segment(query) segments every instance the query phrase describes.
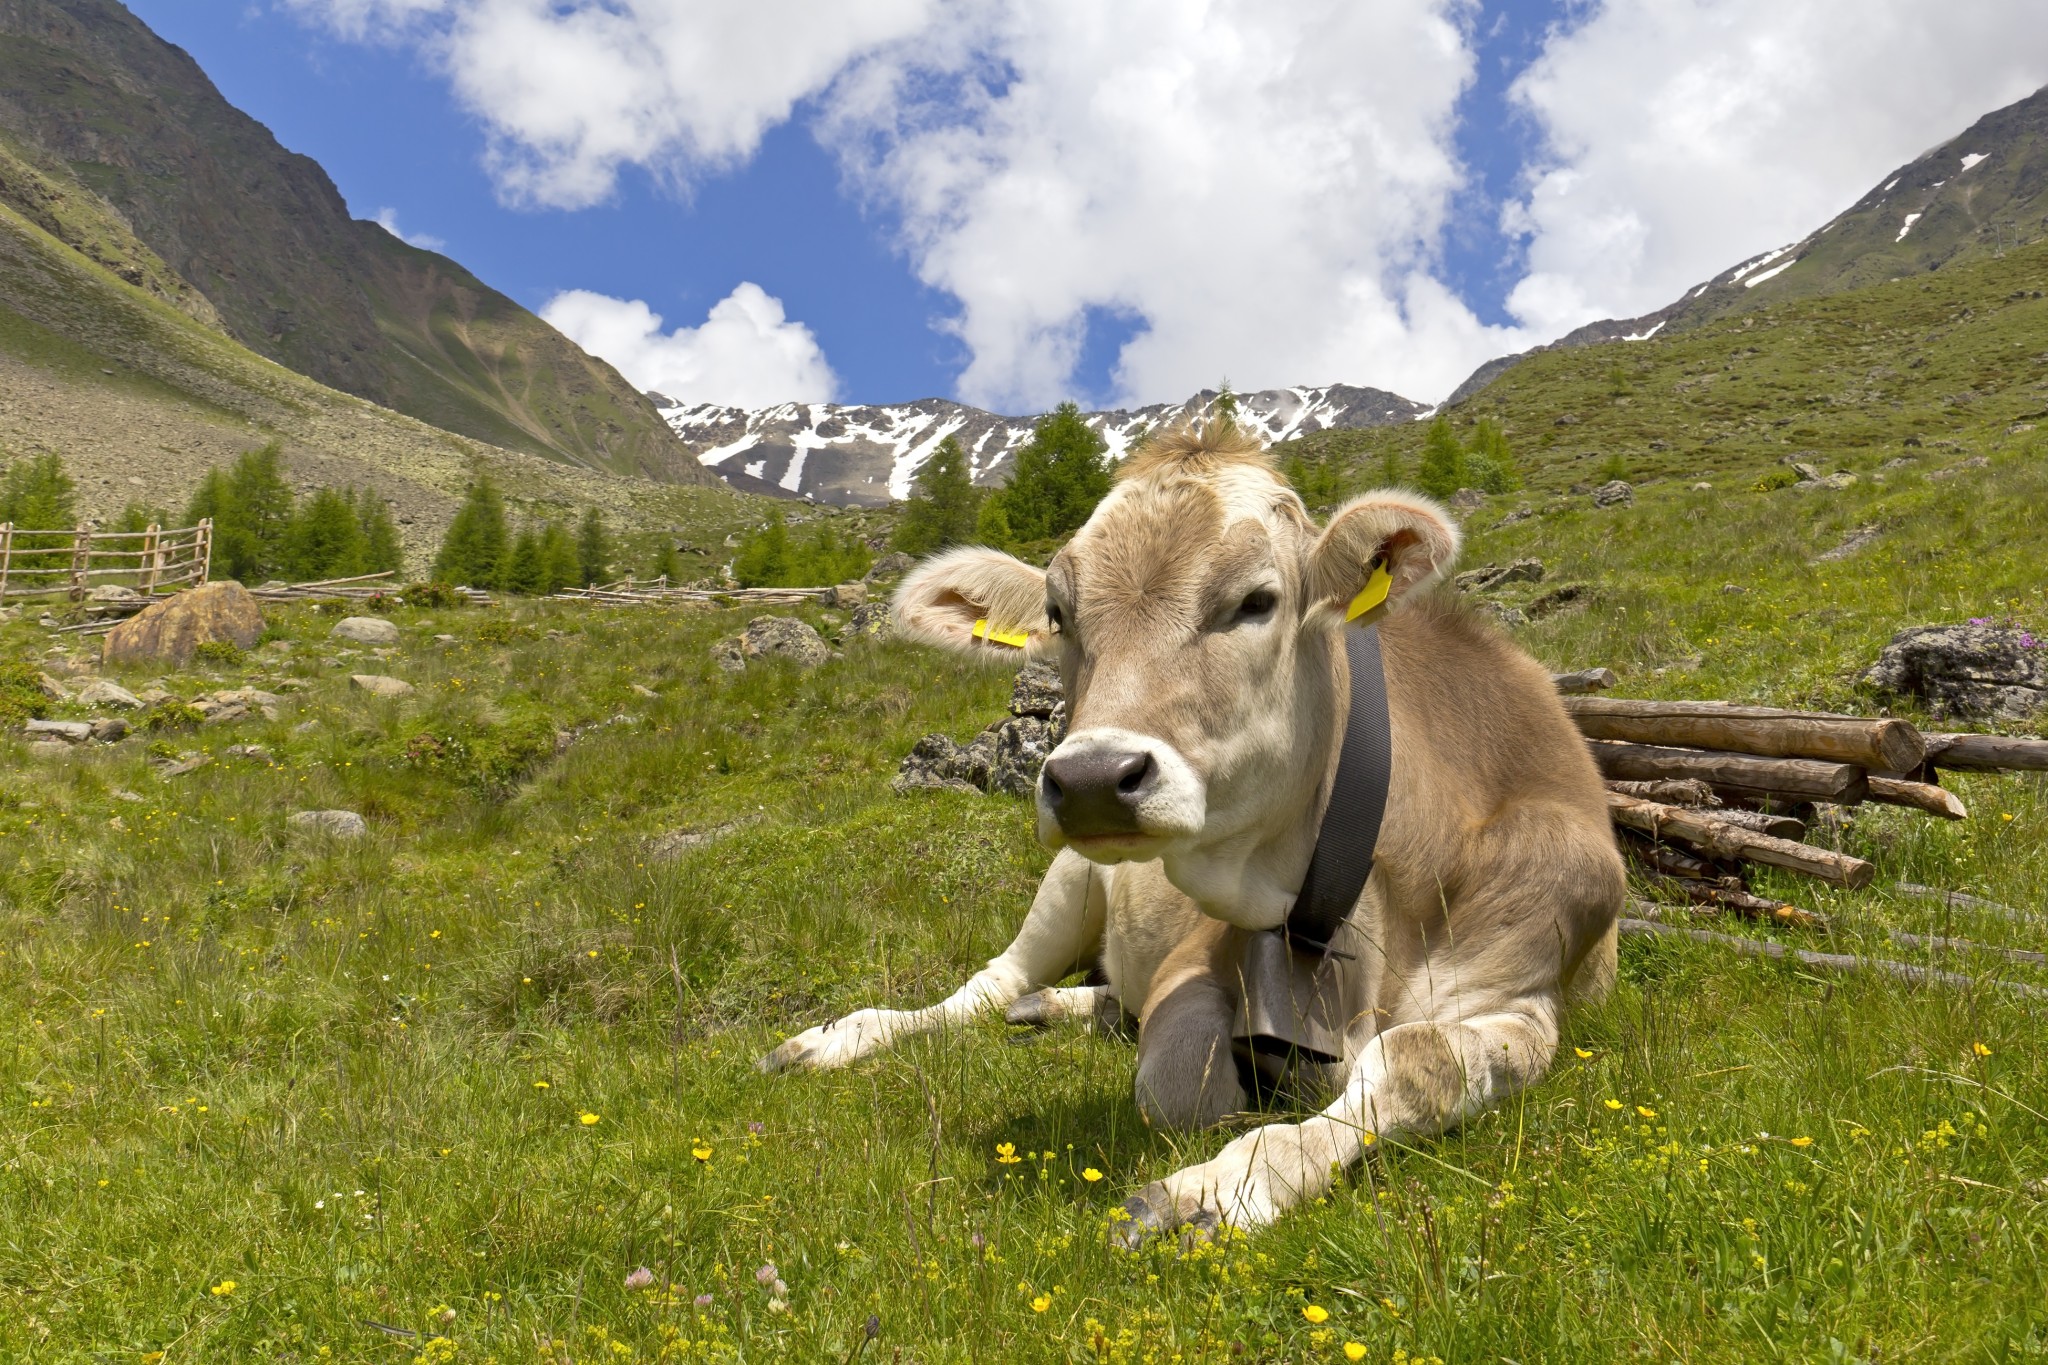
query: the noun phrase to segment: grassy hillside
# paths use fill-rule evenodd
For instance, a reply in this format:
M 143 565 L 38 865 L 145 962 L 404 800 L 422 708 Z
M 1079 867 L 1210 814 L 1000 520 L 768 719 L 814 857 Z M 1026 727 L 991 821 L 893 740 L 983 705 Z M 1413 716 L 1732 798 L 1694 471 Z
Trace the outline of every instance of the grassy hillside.
M 278 714 L 45 757 L 0 739 L 0 1150 L 0 1355 L 35 1360 L 1172 1361 L 1418 1361 L 2029 1360 L 2048 1351 L 2048 1069 L 2041 1008 L 1995 983 L 2048 984 L 2048 970 L 1982 953 L 1930 957 L 1891 938 L 1899 930 L 2037 951 L 2048 915 L 2048 785 L 2035 777 L 1956 777 L 1974 819 L 1952 825 L 1887 806 L 1853 810 L 1837 841 L 1880 869 L 1872 891 L 1844 893 L 1770 873 L 1761 888 L 1828 914 L 1829 933 L 1772 937 L 1976 974 L 1976 990 L 1920 990 L 1876 976 L 1827 980 L 1698 944 L 1626 944 L 1615 998 L 1574 1015 L 1550 1079 L 1446 1138 L 1383 1147 L 1350 1182 L 1272 1229 L 1206 1249 L 1112 1253 L 1103 1235 L 1123 1195 L 1226 1140 L 1149 1131 L 1135 1117 L 1129 1040 L 983 1024 L 831 1075 L 760 1076 L 752 1060 L 785 1035 L 862 1005 L 931 1002 L 1009 940 L 1044 864 L 1022 802 L 945 793 L 892 796 L 887 779 L 921 733 L 969 734 L 1001 713 L 1009 680 L 894 642 L 840 640 L 843 656 L 808 675 L 774 663 L 727 676 L 709 654 L 748 614 L 539 605 L 396 615 L 404 643 L 382 660 L 341 647 L 312 610 L 273 611 L 270 641 L 242 661 L 120 680 L 188 696 L 251 684 L 280 694 Z M 2042 405 L 2039 301 L 2007 298 L 2042 270 L 2038 255 L 1791 308 L 1673 340 L 1538 357 L 1476 410 L 1503 413 L 1525 456 L 1531 487 L 1474 513 L 1471 563 L 1536 554 L 1549 572 L 1504 600 L 1534 617 L 1516 634 L 1554 666 L 1612 665 L 1624 693 L 1875 708 L 1854 679 L 1897 626 L 1982 615 L 2048 626 L 2048 453 L 2024 423 Z M 1387 449 L 1412 467 L 1415 429 L 1306 442 L 1370 475 Z M 1753 490 L 1798 452 L 1859 475 L 1847 488 Z M 358 810 L 371 836 L 329 845 L 288 827 L 291 811 Z M 1635 505 L 1599 511 L 1579 492 L 1617 454 L 1639 484 Z M 0 623 L 0 659 L 66 667 L 43 631 Z M 1907 881 L 1975 892 L 2014 912 L 1950 909 L 1896 892 Z M 345 676 L 372 668 L 408 678 L 415 697 L 370 701 Z
M 373 223 L 355 220 L 320 166 L 279 146 L 265 128 L 228 104 L 189 56 L 158 38 L 115 0 L 0 0 L 0 128 L 29 148 L 69 201 L 97 194 L 170 271 L 203 294 L 228 332 L 249 348 L 314 379 L 464 436 L 570 463 L 673 482 L 707 484 L 712 478 L 686 454 L 646 399 L 605 363 L 585 354 L 545 323 L 445 258 L 409 247 Z M 35 218 L 27 200 L 10 195 L 0 173 L 0 199 Z
M 61 454 L 78 485 L 81 514 L 110 519 L 129 503 L 180 509 L 206 468 L 274 439 L 284 445 L 289 473 L 298 487 L 368 485 L 390 499 L 411 562 L 423 565 L 477 469 L 488 469 L 516 503 L 547 515 L 596 504 L 624 531 L 672 530 L 704 551 L 686 556 L 691 574 L 709 571 L 731 526 L 756 520 L 757 502 L 719 486 L 677 486 L 591 470 L 470 440 L 320 385 L 248 350 L 166 298 L 136 256 L 143 283 L 132 284 L 4 204 L 0 204 L 0 460 L 50 451 Z M 59 226 L 119 246 L 116 220 L 71 217 Z

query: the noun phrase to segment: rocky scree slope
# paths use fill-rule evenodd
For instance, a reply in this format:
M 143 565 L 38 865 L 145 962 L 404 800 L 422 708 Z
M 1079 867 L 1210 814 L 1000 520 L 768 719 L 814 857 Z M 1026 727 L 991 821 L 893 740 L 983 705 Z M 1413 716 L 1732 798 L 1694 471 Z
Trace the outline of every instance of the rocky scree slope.
M 94 195 L 187 289 L 147 267 L 137 282 L 175 303 L 192 290 L 229 335 L 263 356 L 329 385 L 462 435 L 564 462 L 671 481 L 704 482 L 704 473 L 679 447 L 647 400 L 606 365 L 445 257 L 411 247 L 374 223 L 356 220 L 317 163 L 283 149 L 263 126 L 228 104 L 187 53 L 163 41 L 114 0 L 0 0 L 0 130 L 42 175 L 43 185 L 29 185 L 10 167 L 0 173 L 0 199 L 69 245 L 94 254 L 49 207 L 52 188 L 73 206 Z
M 948 435 L 967 450 L 976 482 L 986 486 L 1006 481 L 1017 450 L 1030 440 L 1035 418 L 1005 417 L 940 398 L 886 406 L 790 403 L 756 411 L 705 403 L 692 406 L 655 393 L 662 416 L 704 463 L 739 489 L 846 505 L 875 506 L 908 496 L 917 471 Z M 1239 419 L 1273 442 L 1322 430 L 1352 430 L 1402 422 L 1427 412 L 1427 407 L 1383 390 L 1337 385 L 1268 390 L 1237 396 Z M 1207 409 L 1217 392 L 1205 389 L 1184 402 L 1086 414 L 1088 423 L 1106 439 L 1112 458 L 1120 458 L 1143 432 L 1164 427 Z

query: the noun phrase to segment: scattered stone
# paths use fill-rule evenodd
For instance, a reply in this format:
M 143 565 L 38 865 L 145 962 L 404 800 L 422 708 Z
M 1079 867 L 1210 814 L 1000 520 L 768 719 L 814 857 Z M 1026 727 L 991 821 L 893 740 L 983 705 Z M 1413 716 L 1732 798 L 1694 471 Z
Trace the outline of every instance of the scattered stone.
M 171 693 L 160 687 L 151 687 L 135 695 L 146 706 L 154 706 L 174 699 Z
M 1540 559 L 1526 558 L 1516 560 L 1505 566 L 1490 564 L 1457 575 L 1453 582 L 1461 592 L 1488 592 L 1515 582 L 1540 582 L 1544 575 L 1545 567 Z
M 222 704 L 212 703 L 211 708 L 206 710 L 203 724 L 217 724 L 231 722 L 245 718 L 250 712 L 250 708 L 246 705 L 239 703 Z M 196 707 L 205 703 L 194 703 Z
M 854 582 L 838 585 L 828 589 L 824 599 L 825 606 L 842 609 L 851 609 L 865 604 L 868 599 L 868 585 L 864 582 Z
M 1990 462 L 1988 457 L 1981 455 L 1966 458 L 1942 469 L 1934 471 L 1927 477 L 1937 480 L 1948 479 L 1968 470 L 1987 467 Z
M 1901 456 L 1886 461 L 1879 467 L 1883 470 L 1891 470 L 1915 466 L 1919 462 L 1913 457 Z
M 157 601 L 112 629 L 106 637 L 103 658 L 108 663 L 166 663 L 179 666 L 189 663 L 200 643 L 228 643 L 245 650 L 255 647 L 263 631 L 263 619 L 255 599 L 239 584 L 230 580 L 205 584 Z
M 1479 611 L 1490 616 L 1504 628 L 1513 629 L 1527 624 L 1530 618 L 1523 609 L 1489 601 L 1480 604 Z
M 391 676 L 370 674 L 353 674 L 350 678 L 352 688 L 367 692 L 374 696 L 385 698 L 393 698 L 411 695 L 416 691 L 411 683 Z
M 1541 619 L 1557 612 L 1570 605 L 1581 603 L 1590 596 L 1590 585 L 1579 583 L 1562 584 L 1528 603 L 1527 612 L 1530 619 Z
M 1451 510 L 1462 515 L 1467 515 L 1486 505 L 1487 495 L 1479 490 L 1468 488 L 1461 488 L 1454 492 L 1447 503 Z
M 62 757 L 70 753 L 73 746 L 60 740 L 38 740 L 26 744 L 27 753 L 33 758 L 46 759 Z
M 125 719 L 114 717 L 97 720 L 91 724 L 91 737 L 94 742 L 114 743 L 126 738 L 133 731 L 130 723 Z
M 752 619 L 740 639 L 740 648 L 746 662 L 762 657 L 787 658 L 806 668 L 816 667 L 832 658 L 832 652 L 813 627 L 798 618 L 783 616 L 761 616 Z
M 1562 427 L 1578 424 L 1580 419 L 1574 414 L 1560 414 L 1554 421 L 1554 425 Z
M 1727 583 L 1722 586 L 1721 590 L 1724 595 L 1738 595 L 1747 593 L 1749 589 L 1745 586 L 1733 583 Z
M 158 774 L 160 779 L 168 780 L 190 774 L 210 764 L 212 760 L 210 755 L 201 753 L 178 760 L 161 767 Z
M 344 840 L 352 840 L 364 837 L 369 833 L 367 823 L 359 813 L 345 810 L 315 810 L 295 813 L 288 817 L 288 824 L 295 828 Z
M 263 746 L 250 744 L 228 746 L 223 753 L 229 757 L 239 758 L 267 765 L 273 765 L 275 761 L 271 752 Z
M 1880 538 L 1883 530 L 1879 525 L 1871 524 L 1854 529 L 1841 543 L 1817 556 L 1814 562 L 1819 563 L 1841 561 L 1858 552 Z
M 308 719 L 292 727 L 293 733 L 302 735 L 317 732 L 321 727 L 321 722 L 316 719 Z
M 637 695 L 647 699 L 659 699 L 660 693 L 637 682 L 631 685 L 631 690 Z
M 1011 716 L 994 723 L 964 746 L 936 733 L 919 740 L 901 766 L 891 787 L 900 794 L 917 788 L 1012 794 L 1027 797 L 1035 792 L 1040 768 L 1066 733 L 1065 705 L 1058 671 L 1049 664 L 1035 662 L 1019 672 L 1010 703 Z
M 145 600 L 143 594 L 132 588 L 120 585 L 104 584 L 93 588 L 85 595 L 87 603 L 120 605 L 139 604 Z
M 397 645 L 401 638 L 399 629 L 393 622 L 377 617 L 358 617 L 345 618 L 336 624 L 329 633 L 331 638 L 345 640 L 367 645 L 380 646 Z
M 2048 703 L 2048 641 L 2025 630 L 1974 619 L 1964 624 L 1914 627 L 1897 632 L 1862 679 L 1880 692 L 1922 698 L 1937 715 L 2024 720 Z
M 1801 482 L 1818 482 L 1822 477 L 1817 467 L 1810 463 L 1797 460 L 1784 461 Z
M 130 803 L 143 803 L 146 799 L 140 794 L 123 789 L 112 789 L 109 794 L 115 799 Z
M 876 560 L 862 580 L 866 584 L 872 584 L 885 579 L 900 577 L 911 569 L 915 562 L 911 555 L 898 551 L 887 554 Z
M 124 709 L 142 709 L 145 703 L 128 690 L 109 680 L 97 679 L 86 684 L 78 693 L 76 699 L 80 704 L 98 707 L 118 707 Z
M 23 728 L 28 735 L 78 744 L 84 743 L 91 738 L 92 725 L 85 722 L 37 719 L 31 719 L 26 722 Z
M 714 661 L 721 670 L 730 673 L 742 673 L 747 665 L 740 636 L 728 636 L 716 640 L 709 648 Z
M 887 635 L 892 627 L 893 619 L 890 604 L 885 601 L 872 601 L 854 608 L 846 634 L 857 637 L 878 637 Z
M 1534 517 L 1536 513 L 1532 507 L 1524 505 L 1511 512 L 1494 526 L 1498 529 L 1525 521 Z
M 1817 486 L 1825 490 L 1836 491 L 1846 488 L 1858 482 L 1858 475 L 1848 471 L 1838 471 L 1818 480 Z
M 71 695 L 61 682 L 47 672 L 38 672 L 38 688 L 47 699 L 55 701 L 68 701 Z
M 456 635 L 443 633 L 444 634 L 437 634 L 432 637 L 436 643 L 444 644 L 452 644 L 458 642 Z
M 1624 480 L 1617 479 L 1604 484 L 1594 489 L 1591 496 L 1596 508 L 1605 508 L 1622 505 L 1633 505 L 1634 493 L 1632 486 Z
M 692 850 L 718 841 L 756 822 L 759 817 L 748 817 L 724 822 L 701 829 L 680 828 L 653 836 L 646 841 L 646 855 L 650 861 L 669 862 Z
M 1691 491 L 1700 492 L 1711 491 L 1713 486 L 1710 482 L 1704 481 L 1700 481 L 1691 485 Z
M 2036 430 L 2036 423 L 2020 421 L 2010 424 L 2006 430 L 2006 435 L 2018 435 Z

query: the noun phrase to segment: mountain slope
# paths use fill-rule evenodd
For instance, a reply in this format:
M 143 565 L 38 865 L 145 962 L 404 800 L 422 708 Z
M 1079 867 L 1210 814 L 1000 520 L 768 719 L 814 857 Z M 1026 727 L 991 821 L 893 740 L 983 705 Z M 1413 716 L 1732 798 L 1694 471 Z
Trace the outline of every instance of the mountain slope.
M 1474 372 L 1446 401 L 1454 405 L 1477 393 L 1524 358 L 1541 351 L 1683 331 L 1718 318 L 1798 299 L 1829 295 L 1990 257 L 2048 236 L 2048 86 L 2029 97 L 1984 116 L 1964 131 L 1886 176 L 1851 207 L 1804 238 L 1733 265 L 1660 310 L 1636 318 L 1602 320 L 1578 329 L 1549 346 L 1491 361 Z
M 76 482 L 81 517 L 105 521 L 130 503 L 178 512 L 207 468 L 271 440 L 281 444 L 289 479 L 302 491 L 318 485 L 370 487 L 390 502 L 411 564 L 429 558 L 465 487 L 479 469 L 488 471 L 517 505 L 552 516 L 599 505 L 619 530 L 678 529 L 690 540 L 716 540 L 728 525 L 748 518 L 744 501 L 720 486 L 675 486 L 588 469 L 467 439 L 319 384 L 247 349 L 174 298 L 145 247 L 122 256 L 119 220 L 93 213 L 91 198 L 60 203 L 64 239 L 0 202 L 0 464 L 20 455 L 58 453 Z M 98 245 L 120 274 L 69 239 Z M 711 566 L 699 556 L 688 566 L 694 574 Z
M 169 269 L 205 297 L 228 333 L 249 348 L 308 376 L 463 435 L 577 464 L 671 480 L 703 481 L 648 403 L 605 363 L 588 356 L 545 323 L 444 257 L 410 247 L 373 223 L 355 220 L 320 166 L 279 146 L 266 129 L 227 103 L 188 55 L 158 38 L 114 0 L 0 0 L 0 131 L 64 194 L 95 193 Z M 30 200 L 9 194 L 5 201 L 36 219 Z
M 975 480 L 983 485 L 1005 481 L 1015 452 L 1030 439 L 1035 419 L 1003 417 L 941 398 L 881 407 L 791 403 L 754 411 L 708 404 L 687 407 L 660 395 L 652 395 L 674 431 L 698 453 L 698 458 L 739 488 L 854 506 L 876 506 L 908 495 L 917 470 L 947 436 L 956 438 L 968 452 Z M 1262 391 L 1238 396 L 1239 419 L 1273 442 L 1316 431 L 1365 428 L 1408 420 L 1426 411 L 1424 406 L 1385 391 L 1340 385 Z M 1104 436 L 1115 459 L 1144 431 L 1165 426 L 1206 409 L 1217 393 L 1206 389 L 1182 403 L 1086 414 L 1087 422 Z

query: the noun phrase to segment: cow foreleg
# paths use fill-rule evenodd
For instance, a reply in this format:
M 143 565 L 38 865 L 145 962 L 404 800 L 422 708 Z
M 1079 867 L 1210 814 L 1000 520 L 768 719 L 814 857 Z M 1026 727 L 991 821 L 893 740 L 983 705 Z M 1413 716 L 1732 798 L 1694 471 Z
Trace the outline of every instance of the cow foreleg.
M 986 1011 L 1003 1008 L 1030 991 L 1060 980 L 1100 943 L 1107 899 L 1095 884 L 1092 866 L 1075 852 L 1063 851 L 1053 861 L 1017 934 L 1007 949 L 943 1002 L 918 1010 L 863 1009 L 790 1038 L 759 1061 L 761 1070 L 772 1072 L 794 1067 L 829 1068 L 847 1065 L 905 1036 L 942 1029 L 965 1022 Z
M 1359 1054 L 1340 1099 L 1304 1123 L 1264 1125 L 1232 1141 L 1213 1159 L 1150 1184 L 1125 1202 L 1130 1221 L 1119 1224 L 1117 1240 L 1134 1247 L 1149 1234 L 1189 1225 L 1209 1231 L 1223 1223 L 1246 1229 L 1264 1225 L 1298 1202 L 1322 1195 L 1371 1143 L 1400 1135 L 1436 1134 L 1490 1107 L 1545 1074 L 1558 1041 L 1555 1003 L 1539 1001 L 1454 1024 L 1410 1023 L 1386 1029 Z

